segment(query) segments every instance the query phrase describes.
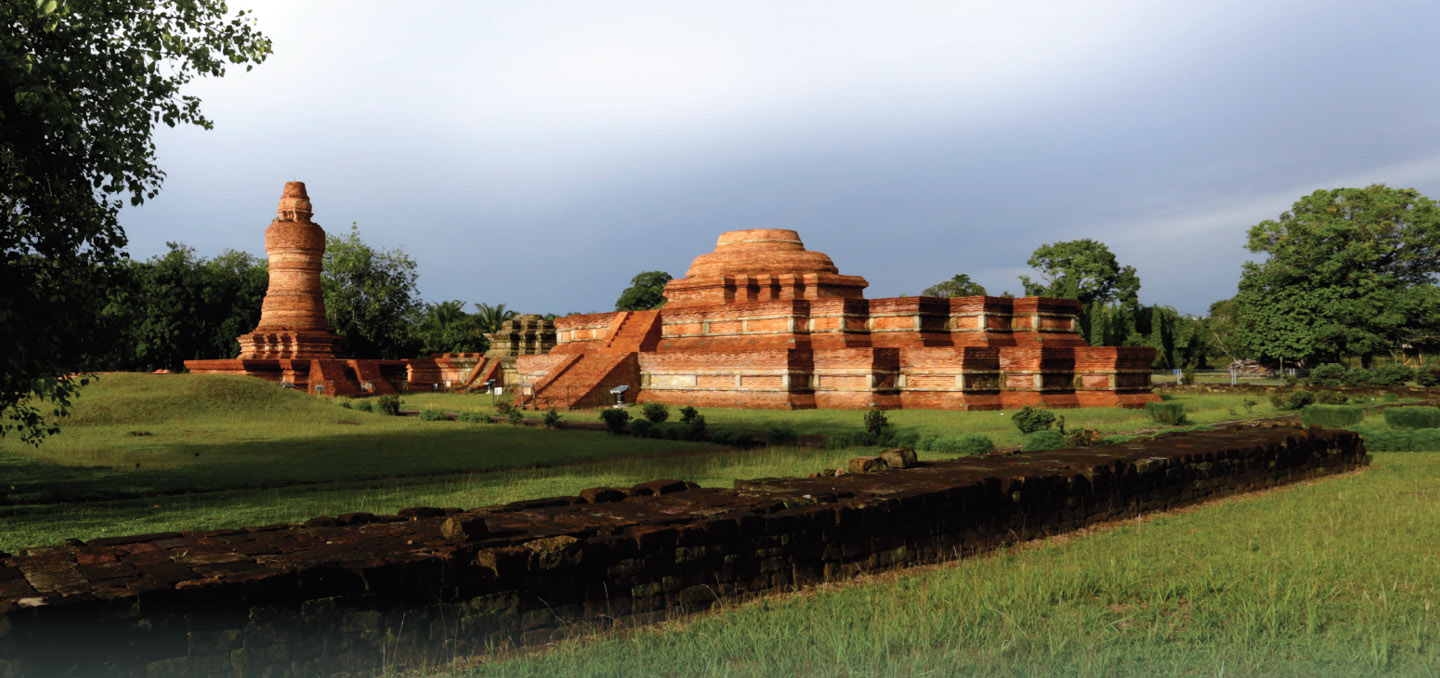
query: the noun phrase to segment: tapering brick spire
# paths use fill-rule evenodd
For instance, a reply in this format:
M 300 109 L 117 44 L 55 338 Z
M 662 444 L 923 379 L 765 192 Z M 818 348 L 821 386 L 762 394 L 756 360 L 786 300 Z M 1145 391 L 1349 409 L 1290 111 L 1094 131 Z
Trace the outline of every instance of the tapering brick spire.
M 326 235 L 320 226 L 311 221 L 312 208 L 304 182 L 293 181 L 285 184 L 276 217 L 266 231 L 269 282 L 258 325 L 254 331 L 237 339 L 242 347 L 241 358 L 331 358 L 341 354 L 341 340 L 333 331 L 326 318 L 321 278 Z

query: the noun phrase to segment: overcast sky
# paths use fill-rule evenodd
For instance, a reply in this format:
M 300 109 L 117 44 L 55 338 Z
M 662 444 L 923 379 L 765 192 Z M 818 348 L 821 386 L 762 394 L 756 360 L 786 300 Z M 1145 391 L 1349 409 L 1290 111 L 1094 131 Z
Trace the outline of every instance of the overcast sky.
M 133 258 L 149 258 L 179 240 L 209 257 L 229 247 L 263 255 L 263 236 L 286 180 L 306 181 L 319 224 L 337 234 L 357 222 L 363 239 L 376 247 L 402 249 L 417 262 L 423 299 L 499 303 L 524 312 L 608 311 L 636 272 L 662 269 L 677 277 L 727 229 L 795 228 L 810 248 L 828 253 L 843 273 L 869 279 L 868 298 L 912 295 L 957 273 L 968 273 L 994 294 L 1023 291 L 1017 280 L 1034 248 L 1054 241 L 1097 238 L 1140 273 L 1142 300 L 1197 314 L 1236 291 L 1247 227 L 1278 215 L 1313 189 L 1386 183 L 1440 198 L 1439 2 L 1361 2 L 815 2 L 237 2 L 273 40 L 274 53 L 262 66 L 191 85 L 216 127 L 158 131 L 158 161 L 169 174 L 159 198 L 122 214 Z

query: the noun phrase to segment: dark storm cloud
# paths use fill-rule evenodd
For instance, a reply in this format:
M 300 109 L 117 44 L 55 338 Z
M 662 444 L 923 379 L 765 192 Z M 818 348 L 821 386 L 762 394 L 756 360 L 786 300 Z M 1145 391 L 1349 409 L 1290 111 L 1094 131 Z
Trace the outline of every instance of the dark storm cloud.
M 1044 242 L 1098 238 L 1141 273 L 1143 299 L 1193 312 L 1234 293 L 1247 226 L 1277 215 L 1312 189 L 1385 182 L 1440 196 L 1440 92 L 1429 73 L 1440 51 L 1426 33 L 1440 11 L 1420 4 L 1209 4 L 1146 10 L 1126 4 L 1035 3 L 976 9 L 937 5 L 798 4 L 777 11 L 765 5 L 584 4 L 538 8 L 484 5 L 443 21 L 385 14 L 388 4 L 344 13 L 261 4 L 257 16 L 276 39 L 276 56 L 254 73 L 202 84 L 215 132 L 171 131 L 160 136 L 160 162 L 171 174 L 160 200 L 125 215 L 136 257 L 158 253 L 166 240 L 181 240 L 208 254 L 228 246 L 257 252 L 283 181 L 307 180 L 319 222 L 332 230 L 357 222 L 367 242 L 403 249 L 419 261 L 425 298 L 496 302 L 536 312 L 608 310 L 631 276 L 646 269 L 678 275 L 726 229 L 791 227 L 848 273 L 868 277 L 871 297 L 913 294 L 956 273 L 969 273 L 993 292 L 1015 291 L 1029 253 Z

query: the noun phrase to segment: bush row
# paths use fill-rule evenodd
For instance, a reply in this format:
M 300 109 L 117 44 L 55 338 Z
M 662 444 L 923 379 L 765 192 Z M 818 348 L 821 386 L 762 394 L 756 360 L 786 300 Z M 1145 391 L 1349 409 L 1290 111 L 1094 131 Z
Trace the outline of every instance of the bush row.
M 1334 363 L 1326 363 L 1318 366 L 1311 371 L 1308 380 L 1312 385 L 1329 387 L 1342 386 L 1367 387 L 1392 387 L 1401 386 L 1411 381 L 1415 381 L 1423 386 L 1430 387 L 1440 385 L 1440 374 L 1433 368 L 1425 368 L 1417 369 L 1395 364 L 1381 366 L 1374 369 L 1363 369 L 1347 370 L 1344 366 Z

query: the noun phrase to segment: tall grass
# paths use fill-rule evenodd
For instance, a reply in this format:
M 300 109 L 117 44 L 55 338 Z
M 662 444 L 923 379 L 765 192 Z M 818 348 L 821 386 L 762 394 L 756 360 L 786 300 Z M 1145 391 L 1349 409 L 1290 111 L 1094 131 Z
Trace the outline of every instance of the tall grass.
M 781 596 L 737 606 L 680 625 L 603 639 L 566 641 L 555 652 L 483 665 L 464 676 L 601 676 L 606 675 L 797 676 L 1195 676 L 1436 675 L 1440 670 L 1440 555 L 1440 455 L 1381 455 L 1368 472 L 1126 523 L 1094 534 L 845 586 L 833 586 L 812 595 Z

